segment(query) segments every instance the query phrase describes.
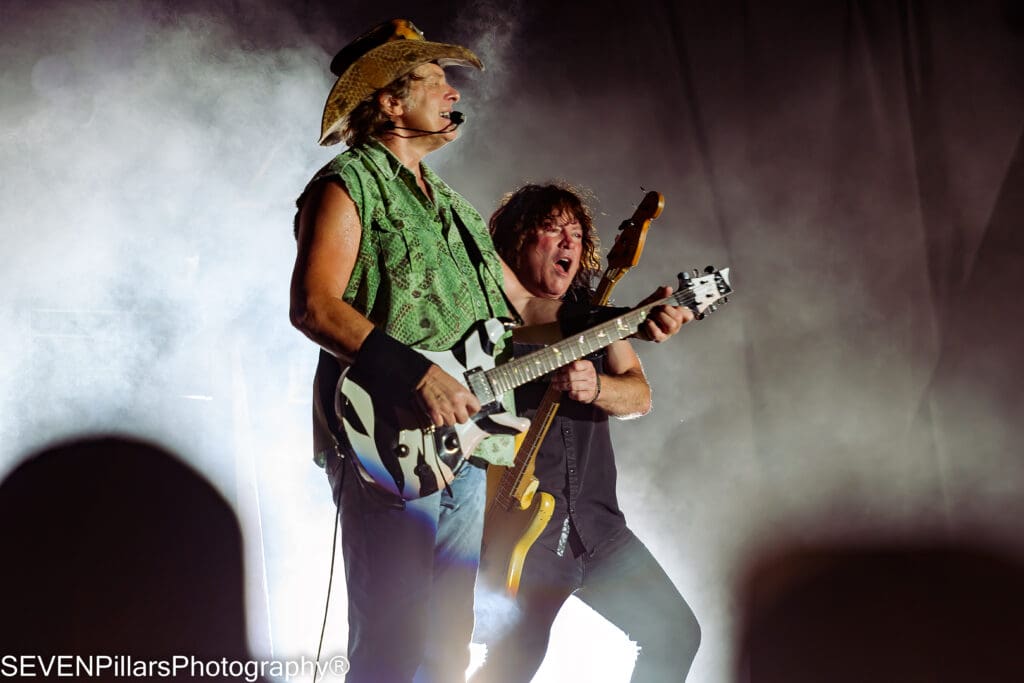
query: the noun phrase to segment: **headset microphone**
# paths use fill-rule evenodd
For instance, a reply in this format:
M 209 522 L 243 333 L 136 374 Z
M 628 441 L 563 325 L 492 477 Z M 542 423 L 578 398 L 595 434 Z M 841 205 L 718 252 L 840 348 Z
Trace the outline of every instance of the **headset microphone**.
M 440 130 L 434 131 L 398 126 L 391 121 L 388 121 L 383 124 L 384 131 L 393 131 L 397 130 L 410 131 L 415 135 L 403 135 L 396 133 L 391 134 L 405 138 L 414 138 L 432 135 L 442 134 L 451 132 L 458 128 L 465 120 L 465 115 L 461 112 L 452 110 L 449 114 L 449 119 L 451 123 Z

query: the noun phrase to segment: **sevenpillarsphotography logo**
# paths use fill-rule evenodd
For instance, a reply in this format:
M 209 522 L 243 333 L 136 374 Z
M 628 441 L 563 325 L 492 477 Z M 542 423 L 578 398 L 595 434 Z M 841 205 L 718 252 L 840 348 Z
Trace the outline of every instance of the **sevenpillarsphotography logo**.
M 319 661 L 306 657 L 290 660 L 267 660 L 205 659 L 189 655 L 176 655 L 160 659 L 138 658 L 128 655 L 3 655 L 0 659 L 0 678 L 24 679 L 29 678 L 117 679 L 189 677 L 193 679 L 214 678 L 226 678 L 253 683 L 268 677 L 289 680 L 304 678 L 321 680 L 342 676 L 349 670 L 348 659 L 340 654 Z

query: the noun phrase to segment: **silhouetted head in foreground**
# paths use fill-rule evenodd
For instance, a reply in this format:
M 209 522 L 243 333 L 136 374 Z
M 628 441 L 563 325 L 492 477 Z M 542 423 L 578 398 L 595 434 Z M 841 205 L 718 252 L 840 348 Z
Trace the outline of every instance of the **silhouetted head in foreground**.
M 1020 643 L 1024 641 L 1024 565 L 1012 556 L 985 549 L 954 546 L 879 546 L 794 549 L 755 564 L 745 589 L 746 619 L 737 680 L 747 683 L 861 683 L 867 681 L 947 682 L 1024 680 L 1024 660 L 1020 655 Z
M 52 446 L 22 463 L 0 484 L 0 544 L 4 555 L 0 585 L 0 651 L 17 654 L 125 655 L 155 657 L 187 655 L 245 660 L 246 656 L 241 532 L 228 503 L 199 475 L 160 447 L 125 438 L 94 438 Z

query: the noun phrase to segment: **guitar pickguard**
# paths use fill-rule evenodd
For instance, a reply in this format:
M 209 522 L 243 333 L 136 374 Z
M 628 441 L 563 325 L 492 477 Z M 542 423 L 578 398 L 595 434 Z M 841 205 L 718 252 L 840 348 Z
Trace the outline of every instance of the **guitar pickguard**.
M 499 398 L 487 404 L 465 424 L 435 429 L 423 429 L 415 426 L 421 418 L 396 408 L 396 403 L 391 396 L 373 396 L 357 383 L 347 378 L 345 372 L 340 381 L 337 408 L 347 443 L 342 445 L 355 456 L 364 473 L 380 488 L 405 500 L 413 500 L 435 493 L 453 480 L 455 467 L 487 437 L 494 434 L 514 434 L 525 429 L 530 422 L 505 411 Z M 464 377 L 469 369 L 490 369 L 495 366 L 493 354 L 495 344 L 504 332 L 503 322 L 490 320 L 473 326 L 464 338 L 451 350 L 443 352 L 419 351 L 449 374 L 465 383 Z

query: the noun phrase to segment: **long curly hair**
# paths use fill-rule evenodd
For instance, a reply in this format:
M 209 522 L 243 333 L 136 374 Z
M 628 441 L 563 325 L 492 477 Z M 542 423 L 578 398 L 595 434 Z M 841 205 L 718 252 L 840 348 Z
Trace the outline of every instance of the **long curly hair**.
M 496 250 L 502 258 L 513 270 L 518 272 L 521 262 L 522 249 L 543 221 L 553 214 L 566 213 L 574 217 L 581 225 L 583 232 L 580 266 L 571 287 L 591 289 L 593 280 L 600 272 L 600 246 L 590 210 L 583 198 L 585 193 L 567 184 L 553 182 L 545 185 L 528 184 L 504 196 L 498 207 L 490 218 L 488 225 Z

